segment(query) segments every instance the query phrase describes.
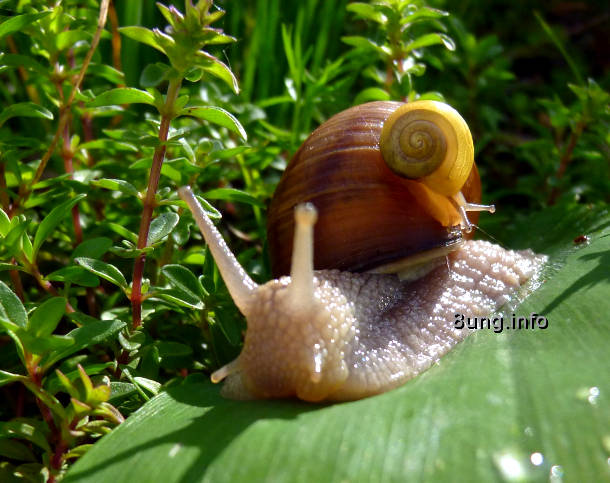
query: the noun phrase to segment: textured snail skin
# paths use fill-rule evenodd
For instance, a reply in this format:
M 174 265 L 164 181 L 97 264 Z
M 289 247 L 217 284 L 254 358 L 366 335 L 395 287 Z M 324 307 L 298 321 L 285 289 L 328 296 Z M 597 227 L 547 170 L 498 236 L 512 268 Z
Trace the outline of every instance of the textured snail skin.
M 234 399 L 295 397 L 311 402 L 352 400 L 380 393 L 396 387 L 425 370 L 470 333 L 469 329 L 457 330 L 453 325 L 456 312 L 472 318 L 485 316 L 508 301 L 540 267 L 545 258 L 528 251 L 514 252 L 483 241 L 466 241 L 461 248 L 448 256 L 446 265 L 442 265 L 415 282 L 401 282 L 396 275 L 357 274 L 335 270 L 313 271 L 313 226 L 315 222 L 315 210 L 298 207 L 295 214 L 297 222 L 291 275 L 257 286 L 244 272 L 189 189 L 181 188 L 179 192 L 193 212 L 231 294 L 247 320 L 247 330 L 243 349 L 238 358 L 212 375 L 214 382 L 227 378 L 222 393 Z

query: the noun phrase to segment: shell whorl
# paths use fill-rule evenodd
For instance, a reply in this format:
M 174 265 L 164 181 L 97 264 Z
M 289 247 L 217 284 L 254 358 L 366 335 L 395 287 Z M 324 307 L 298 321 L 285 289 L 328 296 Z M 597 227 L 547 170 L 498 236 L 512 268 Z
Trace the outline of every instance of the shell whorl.
M 380 146 L 383 158 L 391 169 L 400 176 L 421 181 L 434 191 L 446 196 L 452 196 L 459 192 L 470 174 L 474 161 L 474 148 L 471 134 L 465 121 L 456 110 L 446 104 L 434 101 L 416 101 L 405 104 L 394 111 L 386 121 L 381 133 Z

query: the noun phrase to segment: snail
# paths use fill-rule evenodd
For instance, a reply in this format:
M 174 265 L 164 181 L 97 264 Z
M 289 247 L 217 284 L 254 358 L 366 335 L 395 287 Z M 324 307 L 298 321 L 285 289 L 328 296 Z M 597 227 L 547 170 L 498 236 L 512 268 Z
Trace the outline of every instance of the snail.
M 531 251 L 511 251 L 485 241 L 466 240 L 473 226 L 466 212 L 494 209 L 480 204 L 480 183 L 473 157 L 472 139 L 465 122 L 457 112 L 445 104 L 420 101 L 406 104 L 390 102 L 364 104 L 335 115 L 311 134 L 289 163 L 270 206 L 268 233 L 274 272 L 287 274 L 259 286 L 250 278 L 238 262 L 188 186 L 179 189 L 179 196 L 188 204 L 233 299 L 248 321 L 244 346 L 238 358 L 211 374 L 212 382 L 225 380 L 222 395 L 235 399 L 296 397 L 310 402 L 354 400 L 391 390 L 424 371 L 471 332 L 453 325 L 457 314 L 481 318 L 506 303 L 539 269 L 546 258 Z M 389 144 L 411 152 L 407 157 L 399 154 L 386 165 Z M 363 221 L 364 230 L 357 229 L 352 222 L 369 216 L 376 219 Z M 387 214 L 400 221 L 378 221 Z M 369 235 L 371 247 L 366 246 L 363 235 Z M 327 177 L 317 171 L 326 169 L 331 173 Z M 347 247 L 350 237 L 357 248 Z M 345 206 L 355 210 L 348 217 Z M 322 232 L 330 226 L 331 236 Z M 348 227 L 334 226 L 344 221 Z

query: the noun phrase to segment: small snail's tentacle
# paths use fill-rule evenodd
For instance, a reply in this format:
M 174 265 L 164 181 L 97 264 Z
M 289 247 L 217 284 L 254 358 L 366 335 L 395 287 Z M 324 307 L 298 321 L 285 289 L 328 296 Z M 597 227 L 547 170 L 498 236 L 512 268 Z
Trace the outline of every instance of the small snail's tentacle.
M 467 202 L 464 196 L 461 191 L 452 197 L 452 199 L 456 204 L 462 220 L 461 224 L 463 229 L 467 232 L 472 232 L 473 226 L 467 216 L 467 212 L 475 212 L 486 211 L 490 213 L 495 213 L 495 205 L 486 205 L 471 203 Z
M 239 358 L 238 358 L 223 366 L 214 372 L 213 372 L 211 376 L 211 380 L 213 383 L 217 383 L 221 381 L 230 375 L 239 372 L 240 368 L 239 362 Z
M 296 205 L 294 212 L 295 220 L 295 229 L 292 256 L 291 273 L 291 289 L 296 303 L 302 303 L 309 304 L 313 298 L 314 291 L 313 280 L 313 228 L 317 218 L 317 211 L 313 204 L 309 203 Z
M 225 283 L 235 303 L 242 313 L 246 314 L 251 298 L 252 293 L 258 286 L 248 275 L 232 253 L 224 240 L 195 197 L 189 185 L 179 188 L 178 192 L 180 196 L 188 205 L 208 245 Z

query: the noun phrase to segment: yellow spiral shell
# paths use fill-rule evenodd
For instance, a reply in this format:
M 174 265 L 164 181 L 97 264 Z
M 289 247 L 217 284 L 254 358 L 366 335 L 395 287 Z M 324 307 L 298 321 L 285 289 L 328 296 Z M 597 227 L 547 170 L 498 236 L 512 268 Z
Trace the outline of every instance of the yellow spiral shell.
M 435 101 L 415 101 L 403 105 L 394 111 L 384 124 L 380 139 L 380 147 L 384 160 L 395 173 L 410 179 L 416 179 L 437 193 L 447 196 L 453 196 L 459 192 L 470 174 L 474 161 L 474 149 L 472 137 L 465 121 L 457 111 L 447 104 Z

